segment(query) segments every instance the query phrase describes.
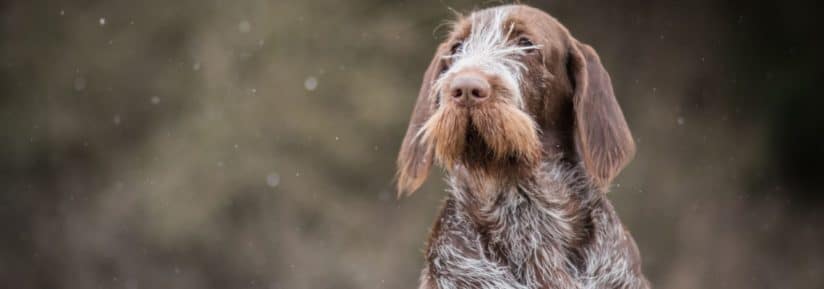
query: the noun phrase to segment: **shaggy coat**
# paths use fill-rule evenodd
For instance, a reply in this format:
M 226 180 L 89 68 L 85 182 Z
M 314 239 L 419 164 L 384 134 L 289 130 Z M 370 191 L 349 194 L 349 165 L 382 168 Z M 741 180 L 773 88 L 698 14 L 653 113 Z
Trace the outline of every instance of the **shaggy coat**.
M 450 190 L 427 244 L 420 288 L 429 289 L 645 288 L 649 286 L 640 269 L 640 257 L 634 241 L 622 225 L 605 194 L 611 181 L 631 159 L 636 147 L 612 89 L 609 76 L 592 48 L 574 39 L 559 22 L 542 11 L 522 5 L 506 5 L 478 11 L 456 21 L 448 38 L 440 45 L 427 70 L 398 159 L 398 188 L 400 194 L 410 194 L 421 186 L 434 162 L 446 169 Z

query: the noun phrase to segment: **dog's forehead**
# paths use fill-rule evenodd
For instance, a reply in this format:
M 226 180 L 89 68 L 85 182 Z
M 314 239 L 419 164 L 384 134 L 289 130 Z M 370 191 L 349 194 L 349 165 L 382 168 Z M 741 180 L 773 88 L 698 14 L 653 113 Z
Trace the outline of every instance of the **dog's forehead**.
M 523 5 L 504 5 L 502 6 L 493 7 L 473 12 L 469 17 L 471 19 L 476 17 L 479 19 L 495 17 L 498 15 L 505 15 L 508 20 L 519 20 L 523 21 L 534 20 L 546 17 L 551 17 L 545 12 L 535 8 Z
M 459 28 L 470 28 L 474 24 L 486 24 L 491 23 L 496 19 L 502 18 L 502 24 L 518 24 L 541 25 L 549 24 L 554 19 L 550 15 L 543 11 L 532 7 L 521 5 L 503 5 L 484 9 L 476 11 L 465 17 L 462 17 L 458 23 Z
M 511 26 L 520 32 L 545 36 L 553 35 L 551 36 L 559 36 L 564 33 L 559 34 L 553 32 L 561 32 L 566 30 L 556 19 L 547 13 L 539 9 L 524 5 L 504 5 L 484 9 L 476 11 L 466 16 L 459 17 L 452 27 L 451 39 L 460 39 L 465 38 L 471 34 L 474 26 L 479 25 L 488 27 L 491 24 L 500 25 L 499 29 L 507 31 Z

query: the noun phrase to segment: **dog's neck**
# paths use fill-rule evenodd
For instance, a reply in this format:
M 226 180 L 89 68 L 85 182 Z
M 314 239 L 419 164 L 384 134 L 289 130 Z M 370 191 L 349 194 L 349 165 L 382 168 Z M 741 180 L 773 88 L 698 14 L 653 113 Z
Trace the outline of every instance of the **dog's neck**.
M 503 193 L 516 189 L 520 178 L 504 175 L 492 174 L 488 171 L 480 170 L 474 170 L 467 167 L 458 165 L 449 175 L 449 182 L 452 197 L 460 204 L 467 207 L 479 208 L 488 207 Z
M 571 194 L 580 195 L 575 191 L 587 191 L 591 189 L 578 166 L 570 163 L 559 154 L 551 157 L 545 157 L 536 167 L 528 169 L 488 170 L 459 165 L 448 171 L 448 179 L 452 197 L 460 203 L 473 209 L 489 209 L 504 201 L 503 198 L 513 194 L 519 194 L 528 199 L 557 204 L 569 203 Z
M 576 166 L 560 160 L 553 159 L 552 161 L 545 161 L 526 178 L 511 180 L 497 180 L 465 170 L 449 176 L 452 197 L 459 208 L 477 227 L 485 237 L 490 252 L 496 252 L 513 267 L 514 271 L 529 270 L 521 267 L 531 262 L 526 259 L 538 252 L 558 255 L 557 262 L 569 262 L 570 258 L 569 249 L 582 239 L 585 233 L 586 209 L 591 201 L 599 195 Z

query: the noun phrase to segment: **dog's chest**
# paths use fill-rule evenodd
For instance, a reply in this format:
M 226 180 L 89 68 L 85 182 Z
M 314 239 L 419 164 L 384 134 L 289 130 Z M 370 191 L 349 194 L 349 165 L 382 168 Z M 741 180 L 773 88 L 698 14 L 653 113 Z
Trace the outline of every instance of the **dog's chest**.
M 516 276 L 533 275 L 535 270 L 552 269 L 564 270 L 568 262 L 570 255 L 568 251 L 569 245 L 575 237 L 572 218 L 563 204 L 548 204 L 539 202 L 523 194 L 510 194 L 483 213 L 484 219 L 483 232 L 488 240 L 486 244 L 488 250 L 495 258 L 508 264 Z

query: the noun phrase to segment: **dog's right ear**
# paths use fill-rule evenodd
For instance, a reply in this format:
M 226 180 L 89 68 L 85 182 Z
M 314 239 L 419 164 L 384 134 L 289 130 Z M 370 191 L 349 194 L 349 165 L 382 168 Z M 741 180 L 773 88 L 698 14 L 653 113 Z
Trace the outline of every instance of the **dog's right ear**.
M 432 87 L 438 76 L 443 69 L 444 62 L 442 58 L 446 50 L 446 44 L 441 44 L 438 48 L 424 75 L 422 83 L 414 109 L 412 113 L 410 122 L 397 159 L 397 184 L 398 196 L 410 195 L 422 185 L 428 176 L 433 160 L 433 146 L 421 138 L 419 131 L 423 125 L 432 115 L 436 108 L 436 99 L 432 95 Z

